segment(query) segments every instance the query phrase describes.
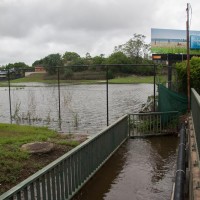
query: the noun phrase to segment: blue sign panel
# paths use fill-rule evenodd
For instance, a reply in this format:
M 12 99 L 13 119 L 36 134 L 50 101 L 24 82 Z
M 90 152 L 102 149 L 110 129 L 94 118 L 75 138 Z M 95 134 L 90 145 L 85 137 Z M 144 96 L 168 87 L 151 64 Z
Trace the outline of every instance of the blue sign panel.
M 200 49 L 200 36 L 198 35 L 190 35 L 190 49 Z

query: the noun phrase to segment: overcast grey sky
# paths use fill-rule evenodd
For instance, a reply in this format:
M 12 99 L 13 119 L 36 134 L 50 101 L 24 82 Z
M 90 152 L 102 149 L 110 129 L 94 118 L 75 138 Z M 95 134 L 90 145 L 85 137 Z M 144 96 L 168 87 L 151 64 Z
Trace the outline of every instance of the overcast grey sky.
M 186 23 L 186 9 L 187 3 L 191 3 L 192 9 L 191 30 L 200 30 L 200 5 L 199 0 L 192 0 L 189 2 L 185 0 L 0 0 L 0 66 L 5 64 L 17 62 L 24 62 L 30 65 L 36 60 L 40 59 L 52 53 L 58 53 L 62 54 L 67 51 L 74 51 L 83 56 L 88 52 L 93 56 L 103 54 L 107 56 L 113 52 L 115 46 L 122 44 L 129 40 L 134 33 L 146 35 L 147 39 L 146 42 L 150 42 L 151 34 L 151 28 L 185 29 Z

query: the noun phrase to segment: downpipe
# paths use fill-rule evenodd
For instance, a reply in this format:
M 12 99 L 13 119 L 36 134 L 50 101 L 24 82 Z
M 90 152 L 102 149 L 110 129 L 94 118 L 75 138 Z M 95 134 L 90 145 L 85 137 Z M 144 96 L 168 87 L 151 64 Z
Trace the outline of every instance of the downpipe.
M 175 181 L 174 196 L 173 200 L 184 200 L 184 195 L 185 197 L 184 190 L 186 174 L 186 139 L 186 129 L 184 124 L 182 124 L 181 127 L 180 132 L 179 130 L 180 139 L 178 153 L 177 164 L 176 177 Z

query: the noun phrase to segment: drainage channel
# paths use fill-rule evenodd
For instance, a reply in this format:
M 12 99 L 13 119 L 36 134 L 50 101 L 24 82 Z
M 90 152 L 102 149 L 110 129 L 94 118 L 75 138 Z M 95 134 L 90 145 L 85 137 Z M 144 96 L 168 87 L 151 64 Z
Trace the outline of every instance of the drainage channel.
M 176 166 L 178 139 L 176 136 L 163 136 L 159 137 L 155 137 L 142 139 L 130 139 L 122 145 L 122 146 L 99 171 L 80 191 L 72 200 L 120 200 L 124 199 L 129 200 L 141 200 L 145 199 L 152 200 L 162 200 L 170 199 L 171 195 L 174 178 L 174 174 Z

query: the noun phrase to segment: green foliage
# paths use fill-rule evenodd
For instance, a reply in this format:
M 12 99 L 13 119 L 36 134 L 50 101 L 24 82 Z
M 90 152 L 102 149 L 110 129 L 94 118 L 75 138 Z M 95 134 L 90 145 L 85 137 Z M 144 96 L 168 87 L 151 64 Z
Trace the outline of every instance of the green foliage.
M 114 66 L 109 66 L 109 69 L 114 73 L 126 73 L 128 74 L 133 73 L 139 75 L 153 75 L 153 70 L 152 66 L 130 66 L 127 64 L 134 64 L 131 58 L 126 55 L 122 52 L 119 51 L 112 54 L 107 58 L 106 62 L 107 64 L 111 64 Z M 141 60 L 140 64 L 153 64 L 149 61 L 141 58 L 142 62 Z M 116 66 L 113 64 L 121 64 L 121 66 Z M 124 63 L 124 67 L 123 65 Z
M 42 59 L 42 63 L 44 66 L 47 72 L 51 75 L 56 74 L 57 70 L 56 67 L 64 65 L 62 64 L 61 55 L 57 53 L 58 54 L 51 54 Z
M 104 63 L 106 59 L 102 56 L 104 55 L 99 55 L 101 56 L 96 56 L 92 58 L 92 61 L 94 65 L 103 64 L 104 64 Z
M 6 190 L 8 186 L 15 185 L 20 180 L 21 172 L 31 164 L 31 170 L 37 170 L 40 168 L 44 167 L 45 163 L 44 164 L 36 163 L 32 163 L 31 159 L 29 161 L 30 155 L 28 152 L 21 150 L 21 145 L 27 143 L 37 141 L 37 142 L 42 141 L 47 141 L 52 142 L 59 145 L 63 145 L 70 146 L 69 150 L 73 147 L 77 146 L 81 142 L 73 141 L 68 139 L 62 135 L 56 133 L 56 132 L 45 127 L 20 126 L 13 124 L 0 124 L 0 163 L 0 182 L 2 187 L 0 187 L 0 194 Z
M 22 69 L 27 69 L 27 68 L 31 69 L 30 67 L 23 62 L 19 62 L 15 63 L 10 63 L 3 68 L 8 70 L 9 68 L 10 74 L 9 73 L 10 79 L 14 79 L 24 77 L 25 75 L 25 70 Z
M 112 54 L 107 58 L 106 63 L 107 64 L 130 64 L 131 62 L 129 58 L 122 52 L 118 51 L 120 52 L 116 52 Z M 126 66 L 113 66 L 109 67 L 110 70 L 115 73 L 118 72 L 127 72 L 129 68 Z
M 67 64 L 71 64 L 71 62 L 75 61 L 80 58 L 80 55 L 75 52 L 65 52 L 63 56 L 62 57 L 64 63 Z
M 73 76 L 73 72 L 71 68 L 65 68 L 64 71 L 64 77 L 65 79 L 69 79 Z
M 23 68 L 28 68 L 30 67 L 23 62 L 18 62 L 16 63 L 12 63 L 14 64 L 9 63 L 8 66 L 7 64 L 5 68 L 8 69 L 15 69 L 15 70 Z
M 115 52 L 113 53 L 107 58 L 106 63 L 109 64 L 130 64 L 131 61 L 130 60 L 123 52 L 117 51 L 119 52 Z
M 134 34 L 132 38 L 124 44 L 120 45 L 117 47 L 115 47 L 115 52 L 121 51 L 122 52 L 128 56 L 134 62 L 138 64 L 142 62 L 142 59 L 140 58 L 144 58 L 148 57 L 148 56 L 150 49 L 150 45 L 145 43 L 145 36 L 141 34 Z
M 113 79 L 114 77 L 114 75 L 112 71 L 110 70 L 108 70 L 108 79 Z
M 38 65 L 42 65 L 43 63 L 43 59 L 39 59 L 41 60 L 37 60 L 31 65 L 34 67 Z
M 200 92 L 200 58 L 198 57 L 192 57 L 192 59 L 190 61 L 190 84 L 192 88 L 196 88 L 195 89 L 199 94 Z M 177 71 L 178 79 L 180 82 L 179 89 L 186 94 L 187 92 L 187 65 L 186 61 L 184 61 L 180 63 L 176 63 L 176 69 Z
M 74 65 L 76 66 L 71 67 L 71 69 L 73 72 L 77 72 L 87 70 L 88 67 L 82 65 L 87 65 L 91 64 L 91 57 L 89 53 L 87 53 L 85 58 L 81 58 L 80 55 L 74 52 L 65 52 L 65 53 L 62 57 L 64 65 L 66 66 L 70 66 Z

